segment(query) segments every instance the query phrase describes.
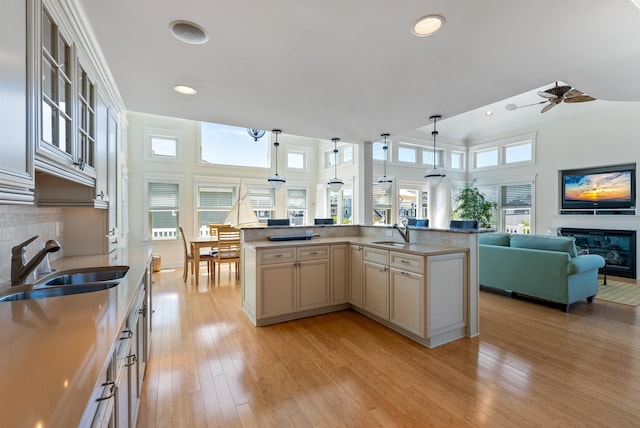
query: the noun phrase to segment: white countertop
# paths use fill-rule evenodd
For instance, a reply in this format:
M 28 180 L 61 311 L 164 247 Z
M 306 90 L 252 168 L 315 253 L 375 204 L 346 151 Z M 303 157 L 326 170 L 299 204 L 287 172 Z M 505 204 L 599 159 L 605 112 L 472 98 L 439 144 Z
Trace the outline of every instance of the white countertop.
M 2 353 L 0 359 L 0 371 L 2 378 L 0 389 L 0 400 L 2 407 L 0 414 L 0 427 L 73 427 L 78 426 L 99 377 L 109 359 L 112 346 L 120 335 L 121 326 L 127 316 L 151 255 L 151 246 L 118 249 L 110 255 L 65 257 L 51 265 L 55 269 L 61 270 L 73 268 L 112 265 L 126 265 L 131 267 L 119 285 L 110 289 L 90 293 L 20 301 L 0 302 L 0 346 Z

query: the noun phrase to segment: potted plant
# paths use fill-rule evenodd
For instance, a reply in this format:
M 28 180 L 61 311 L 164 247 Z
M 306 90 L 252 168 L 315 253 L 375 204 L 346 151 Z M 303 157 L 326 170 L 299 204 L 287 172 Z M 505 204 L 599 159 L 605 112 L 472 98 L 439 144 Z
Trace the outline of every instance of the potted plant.
M 460 219 L 469 220 L 477 220 L 480 228 L 487 228 L 491 227 L 490 221 L 494 210 L 497 209 L 497 203 L 487 200 L 486 196 L 475 187 L 472 182 L 465 187 L 455 198 L 458 207 L 453 211 L 454 216 Z

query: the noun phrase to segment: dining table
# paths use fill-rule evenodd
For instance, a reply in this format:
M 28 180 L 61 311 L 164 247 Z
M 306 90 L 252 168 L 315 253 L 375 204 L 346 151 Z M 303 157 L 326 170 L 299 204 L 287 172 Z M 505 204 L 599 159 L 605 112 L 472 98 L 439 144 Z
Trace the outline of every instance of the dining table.
M 200 253 L 202 248 L 213 248 L 217 247 L 218 241 L 218 236 L 197 236 L 189 239 L 192 255 L 193 253 L 193 261 L 195 269 L 195 280 L 196 286 L 199 282 Z

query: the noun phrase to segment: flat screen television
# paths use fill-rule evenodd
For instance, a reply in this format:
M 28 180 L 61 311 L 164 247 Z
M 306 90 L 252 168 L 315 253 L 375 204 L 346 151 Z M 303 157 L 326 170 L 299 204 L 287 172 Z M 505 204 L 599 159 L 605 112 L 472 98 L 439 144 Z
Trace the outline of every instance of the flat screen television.
M 561 201 L 562 209 L 568 210 L 575 209 L 622 209 L 635 207 L 636 188 L 636 163 L 610 166 L 565 170 L 561 170 Z

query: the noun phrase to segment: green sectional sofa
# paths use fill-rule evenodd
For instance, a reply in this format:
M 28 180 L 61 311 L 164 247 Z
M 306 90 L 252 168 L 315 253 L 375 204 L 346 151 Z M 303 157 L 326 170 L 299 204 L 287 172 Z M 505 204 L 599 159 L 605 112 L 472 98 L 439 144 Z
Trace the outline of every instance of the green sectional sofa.
M 499 233 L 483 233 L 479 237 L 479 285 L 509 291 L 515 294 L 520 294 L 563 304 L 563 310 L 568 311 L 571 304 L 584 298 L 591 304 L 598 290 L 598 269 L 604 266 L 605 262 L 604 258 L 598 255 L 577 255 L 574 237 L 564 237 Z

